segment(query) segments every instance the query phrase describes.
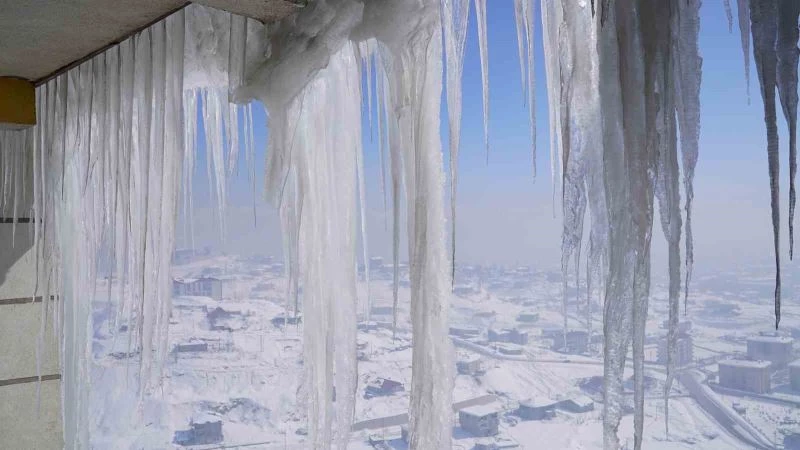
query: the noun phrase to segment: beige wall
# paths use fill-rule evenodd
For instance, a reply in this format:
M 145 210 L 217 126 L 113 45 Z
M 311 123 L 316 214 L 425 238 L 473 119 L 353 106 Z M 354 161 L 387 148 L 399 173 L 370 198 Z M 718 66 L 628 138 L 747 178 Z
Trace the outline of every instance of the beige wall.
M 58 345 L 52 329 L 53 302 L 30 302 L 34 291 L 36 274 L 32 230 L 29 223 L 7 223 L 0 218 L 0 448 L 19 450 L 46 450 L 63 448 L 61 417 L 61 391 L 58 357 Z M 40 337 L 43 306 L 48 308 L 45 333 Z M 37 352 L 41 350 L 41 371 L 44 381 L 37 381 Z

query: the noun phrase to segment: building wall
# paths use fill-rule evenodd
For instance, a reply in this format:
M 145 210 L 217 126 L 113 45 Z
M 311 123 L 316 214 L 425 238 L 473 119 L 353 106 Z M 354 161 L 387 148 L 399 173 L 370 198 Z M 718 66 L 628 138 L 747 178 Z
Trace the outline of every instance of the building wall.
M 781 342 L 766 342 L 747 340 L 747 354 L 749 359 L 756 360 L 762 360 L 772 362 L 774 366 L 778 367 L 783 366 L 792 360 L 792 346 L 790 342 L 785 343 Z
M 789 372 L 790 379 L 790 383 L 792 390 L 800 392 L 800 365 L 794 365 L 790 367 L 790 374 Z
M 753 368 L 747 367 L 731 366 L 720 364 L 719 369 L 719 382 L 720 386 L 728 388 L 759 393 L 767 393 L 770 389 L 770 374 L 768 368 Z
M 42 312 L 42 306 L 51 308 L 47 318 L 52 319 L 52 301 L 30 301 L 35 288 L 35 257 L 32 249 L 33 235 L 30 225 L 25 220 L 15 225 L 4 219 L 12 215 L 7 211 L 0 212 L 0 250 L 0 448 L 45 450 L 63 448 L 61 416 L 61 390 L 58 357 L 58 340 L 53 335 L 52 324 L 48 322 L 39 347 Z M 37 348 L 41 348 L 41 383 L 37 379 Z M 27 216 L 25 207 L 18 207 L 18 217 Z

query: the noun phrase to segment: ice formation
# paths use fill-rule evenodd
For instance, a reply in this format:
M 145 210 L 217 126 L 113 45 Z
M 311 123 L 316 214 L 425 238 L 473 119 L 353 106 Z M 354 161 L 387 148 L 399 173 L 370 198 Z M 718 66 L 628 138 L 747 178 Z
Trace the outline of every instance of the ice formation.
M 446 90 L 448 114 L 450 179 L 451 245 L 451 281 L 455 283 L 456 239 L 458 160 L 460 141 L 462 98 L 461 77 L 462 79 L 464 52 L 469 13 L 469 0 L 442 0 L 442 21 L 444 30 L 446 66 Z M 522 45 L 520 40 L 520 59 L 522 56 Z
M 401 210 L 405 211 L 410 269 L 413 349 L 410 415 L 411 448 L 448 448 L 450 444 L 452 369 L 447 323 L 449 303 L 448 272 L 455 260 L 455 230 L 463 57 L 469 0 L 320 0 L 284 20 L 268 25 L 193 5 L 37 88 L 38 125 L 31 130 L 0 132 L 0 208 L 14 216 L 27 214 L 21 195 L 31 175 L 38 279 L 35 295 L 60 295 L 54 326 L 63 331 L 62 353 L 66 447 L 87 448 L 91 307 L 100 260 L 111 258 L 119 309 L 117 323 L 130 325 L 130 351 L 139 353 L 140 394 L 145 395 L 156 389 L 166 349 L 170 295 L 169 269 L 177 214 L 192 215 L 191 175 L 195 170 L 195 148 L 204 140 L 219 230 L 224 237 L 228 178 L 237 170 L 238 151 L 244 149 L 253 183 L 255 160 L 251 99 L 261 100 L 270 114 L 265 191 L 281 217 L 287 275 L 287 309 L 298 312 L 303 287 L 304 348 L 310 443 L 315 449 L 347 446 L 357 383 L 356 345 L 358 233 L 369 280 L 362 145 L 362 64 L 366 69 L 366 101 L 371 130 L 373 94 L 376 99 L 382 187 L 391 193 L 395 312 L 398 299 Z M 693 259 L 691 220 L 694 169 L 698 155 L 701 61 L 698 46 L 700 0 L 666 2 L 542 0 L 541 12 L 554 196 L 560 192 L 563 212 L 564 332 L 567 328 L 566 284 L 571 261 L 578 281 L 584 226 L 588 211 L 589 244 L 586 259 L 586 318 L 591 333 L 592 295 L 602 291 L 604 311 L 604 447 L 619 448 L 618 429 L 623 410 L 622 381 L 628 350 L 633 348 L 635 449 L 642 445 L 644 394 L 643 350 L 650 284 L 650 249 L 655 199 L 669 251 L 669 350 L 666 395 L 673 380 L 681 281 L 681 240 L 680 176 L 686 193 L 685 299 L 688 294 Z M 790 256 L 792 251 L 796 160 L 798 2 L 791 0 L 738 0 L 738 16 L 747 78 L 750 31 L 765 109 L 776 259 L 775 324 L 780 320 L 780 282 L 776 89 L 790 130 Z M 514 0 L 522 83 L 527 98 L 535 162 L 534 52 L 534 1 Z M 443 164 L 438 130 L 444 67 L 448 107 L 453 261 L 447 259 Z M 487 155 L 488 151 L 488 85 L 486 0 L 476 0 Z
M 478 34 L 480 62 L 481 68 L 482 91 L 483 113 L 483 123 L 486 158 L 487 165 L 489 158 L 489 88 L 488 65 L 488 46 L 487 23 L 487 0 L 475 0 L 476 17 Z
M 790 256 L 793 256 L 793 218 L 795 206 L 795 191 L 794 180 L 796 173 L 796 133 L 798 90 L 798 17 L 800 13 L 800 5 L 796 1 L 786 0 L 777 1 L 751 0 L 749 6 L 750 17 L 753 40 L 753 49 L 763 102 L 767 136 L 767 152 L 769 171 L 774 249 L 775 253 L 776 276 L 774 296 L 775 300 L 775 327 L 779 327 L 781 302 L 780 247 L 779 154 L 775 91 L 777 90 L 789 131 L 790 178 L 789 224 Z

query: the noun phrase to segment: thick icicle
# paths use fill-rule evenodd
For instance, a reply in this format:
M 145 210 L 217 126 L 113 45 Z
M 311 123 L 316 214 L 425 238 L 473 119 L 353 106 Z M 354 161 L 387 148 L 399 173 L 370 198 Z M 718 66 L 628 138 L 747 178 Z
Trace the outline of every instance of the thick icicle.
M 428 5 L 429 13 L 422 16 L 423 21 L 415 33 L 409 34 L 401 40 L 394 39 L 387 44 L 388 55 L 384 58 L 389 83 L 390 101 L 397 126 L 390 129 L 391 147 L 402 148 L 407 204 L 411 293 L 411 312 L 413 340 L 412 381 L 409 412 L 410 426 L 410 448 L 443 449 L 451 447 L 451 401 L 453 381 L 451 349 L 448 334 L 449 291 L 447 286 L 444 208 L 441 190 L 444 181 L 439 136 L 439 106 L 441 95 L 441 46 L 434 44 L 441 41 L 441 31 L 437 5 Z
M 458 157 L 460 142 L 461 116 L 462 110 L 462 94 L 461 81 L 462 77 L 464 52 L 469 13 L 470 0 L 442 0 L 444 37 L 446 54 L 446 86 L 448 117 L 450 168 L 451 254 L 451 282 L 455 284 L 456 238 L 456 215 L 458 170 Z
M 488 66 L 488 47 L 487 24 L 487 13 L 486 8 L 487 0 L 475 0 L 476 15 L 478 34 L 479 49 L 481 69 L 483 110 L 483 121 L 484 135 L 486 154 L 486 160 L 488 164 L 489 152 L 489 131 L 488 127 L 489 119 L 489 89 Z
M 789 214 L 789 257 L 793 260 L 794 228 L 793 221 L 794 217 L 796 200 L 795 180 L 797 169 L 797 152 L 796 145 L 797 123 L 798 88 L 798 42 L 798 16 L 800 16 L 800 2 L 793 0 L 778 0 L 778 23 L 776 49 L 777 63 L 777 87 L 789 133 L 789 165 L 790 169 Z
M 776 1 L 764 0 L 752 0 L 750 4 L 750 15 L 752 24 L 753 48 L 764 107 L 764 112 L 767 134 L 767 152 L 769 169 L 771 208 L 772 213 L 773 239 L 776 265 L 774 300 L 776 329 L 780 321 L 781 284 L 780 267 L 779 225 L 780 219 L 779 188 L 779 155 L 775 92 L 776 88 L 777 68 L 776 42 L 778 30 L 778 10 Z
M 357 192 L 360 184 L 361 120 L 360 78 L 354 45 L 348 43 L 330 57 L 328 67 L 318 72 L 301 94 L 293 99 L 285 112 L 278 111 L 272 116 L 273 126 L 270 141 L 274 164 L 280 162 L 285 170 L 267 172 L 269 176 L 277 176 L 277 180 L 267 180 L 267 185 L 277 190 L 268 192 L 270 198 L 277 199 L 288 220 L 286 232 L 299 231 L 299 236 L 291 238 L 289 246 L 299 245 L 299 270 L 303 283 L 304 354 L 308 400 L 308 412 L 310 443 L 314 448 L 346 447 L 353 418 L 356 383 L 356 266 Z M 266 94 L 262 99 L 270 107 L 274 99 Z M 333 391 L 339 393 L 333 403 Z M 333 434 L 334 417 L 337 430 Z

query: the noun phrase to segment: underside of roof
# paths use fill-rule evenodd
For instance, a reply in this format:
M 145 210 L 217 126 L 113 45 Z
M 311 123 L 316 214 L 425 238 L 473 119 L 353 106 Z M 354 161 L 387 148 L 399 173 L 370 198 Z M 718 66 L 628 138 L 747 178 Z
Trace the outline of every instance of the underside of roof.
M 17 77 L 33 81 L 40 81 L 95 53 L 115 44 L 156 21 L 186 6 L 189 2 L 182 0 L 39 0 L 35 1 L 0 0 L 0 77 L 6 76 Z M 198 3 L 254 18 L 266 22 L 282 18 L 303 6 L 303 0 L 203 0 Z

